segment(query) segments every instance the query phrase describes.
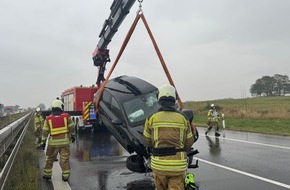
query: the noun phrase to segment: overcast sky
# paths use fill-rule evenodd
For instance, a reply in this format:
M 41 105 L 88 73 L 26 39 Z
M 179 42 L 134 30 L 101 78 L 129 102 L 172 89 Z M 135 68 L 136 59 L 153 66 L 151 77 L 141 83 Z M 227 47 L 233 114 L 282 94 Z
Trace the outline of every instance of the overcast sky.
M 242 98 L 250 96 L 249 88 L 259 78 L 266 75 L 271 76 L 275 74 L 290 75 L 290 0 L 284 0 L 170 0 L 143 0 L 142 9 L 172 77 L 180 96 L 183 101 L 191 101 L 212 100 L 226 98 Z M 112 0 L 87 0 L 83 1 L 65 0 L 0 0 L 0 63 L 1 67 L 0 82 L 0 103 L 7 105 L 19 105 L 25 108 L 34 107 L 42 103 L 49 107 L 51 101 L 62 93 L 66 89 L 80 85 L 86 86 L 95 84 L 97 77 L 97 67 L 93 66 L 92 54 L 99 40 L 98 36 L 105 20 L 109 17 Z M 111 77 L 126 75 L 136 76 L 146 80 L 158 86 L 168 82 L 160 62 L 141 20 L 138 25 L 123 55 Z M 138 2 L 136 2 L 120 27 L 109 46 L 112 62 L 107 64 L 107 74 L 136 15 L 138 8 Z

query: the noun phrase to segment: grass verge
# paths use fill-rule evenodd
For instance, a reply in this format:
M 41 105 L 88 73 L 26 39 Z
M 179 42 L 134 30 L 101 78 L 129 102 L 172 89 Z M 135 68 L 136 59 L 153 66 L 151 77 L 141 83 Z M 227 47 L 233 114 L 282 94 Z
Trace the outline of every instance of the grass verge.
M 279 135 L 283 135 L 290 136 L 290 96 L 284 97 L 261 97 L 257 98 L 237 99 L 229 99 L 209 101 L 197 102 L 185 102 L 183 107 L 193 109 L 195 116 L 194 123 L 200 126 L 206 127 L 207 119 L 207 112 L 211 103 L 216 103 L 220 116 L 223 112 L 225 116 L 226 129 L 232 130 L 252 132 L 268 134 Z
M 38 157 L 37 152 L 37 150 L 34 145 L 35 140 L 34 133 L 34 123 L 33 118 L 30 122 L 29 126 L 16 157 L 13 165 L 5 185 L 5 190 L 37 190 L 41 189 L 40 174 Z
M 225 120 L 226 130 L 242 131 L 246 132 L 250 132 L 266 134 L 290 136 L 290 120 L 286 119 L 264 119 L 266 118 L 257 119 L 239 118 L 227 117 Z M 206 127 L 207 118 L 208 117 L 199 115 L 195 115 L 194 122 L 197 126 Z M 220 127 L 222 127 L 222 123 L 220 121 Z
M 28 113 L 29 112 L 22 112 L 24 113 L 20 113 L 9 115 L 1 119 L 0 124 L 0 129 L 4 128 L 5 127 L 10 124 L 19 119 Z

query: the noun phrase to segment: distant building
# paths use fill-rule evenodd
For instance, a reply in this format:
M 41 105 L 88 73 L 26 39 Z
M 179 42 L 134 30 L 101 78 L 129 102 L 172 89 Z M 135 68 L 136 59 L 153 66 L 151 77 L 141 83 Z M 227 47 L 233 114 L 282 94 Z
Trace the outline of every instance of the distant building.
M 9 115 L 12 114 L 17 113 L 18 109 L 18 107 L 14 106 L 5 106 L 4 109 L 4 113 L 5 115 Z
M 12 106 L 3 106 L 5 105 L 0 103 L 0 115 L 1 117 L 4 116 L 17 113 L 21 113 L 25 111 L 26 111 L 26 110 L 19 106 L 20 105 Z
M 4 116 L 4 104 L 1 104 L 0 102 L 0 117 Z

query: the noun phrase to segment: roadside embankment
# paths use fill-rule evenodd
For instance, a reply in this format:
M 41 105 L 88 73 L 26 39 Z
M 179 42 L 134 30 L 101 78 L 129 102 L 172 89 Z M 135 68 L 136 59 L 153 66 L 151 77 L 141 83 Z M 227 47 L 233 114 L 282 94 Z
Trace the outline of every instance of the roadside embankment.
M 22 190 L 37 190 L 41 189 L 40 178 L 39 162 L 38 160 L 37 149 L 36 149 L 34 144 L 35 140 L 34 133 L 34 120 L 32 119 L 31 118 L 29 126 L 26 133 L 13 164 L 9 175 L 5 185 L 5 189 Z
M 194 122 L 197 126 L 207 127 L 207 113 L 210 107 L 210 104 L 215 103 L 218 109 L 220 116 L 223 112 L 225 115 L 226 130 L 234 130 L 252 132 L 271 134 L 278 135 L 285 135 L 290 136 L 290 96 L 285 96 L 281 97 L 262 97 L 239 99 L 227 99 L 207 101 L 201 101 L 195 102 L 193 101 L 185 102 L 183 107 L 193 109 L 195 115 Z

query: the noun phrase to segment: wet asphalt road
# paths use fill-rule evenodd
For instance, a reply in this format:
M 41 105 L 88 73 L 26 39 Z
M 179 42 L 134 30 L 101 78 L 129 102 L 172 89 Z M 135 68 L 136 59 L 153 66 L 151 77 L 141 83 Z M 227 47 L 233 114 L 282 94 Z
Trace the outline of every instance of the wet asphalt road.
M 86 190 L 94 189 L 95 190 L 108 190 L 121 189 L 131 190 L 135 189 L 142 190 L 154 190 L 154 187 L 151 173 L 145 174 L 141 174 L 132 172 L 126 168 L 126 159 L 129 155 L 112 135 L 108 132 L 100 132 L 96 134 L 92 132 L 85 131 L 78 134 L 76 142 L 71 147 L 71 164 L 72 172 L 70 182 L 71 189 Z
M 193 146 L 201 152 L 195 156 L 199 161 L 199 168 L 188 170 L 195 174 L 196 182 L 199 190 L 245 190 L 253 190 L 260 189 L 267 190 L 277 190 L 290 189 L 290 137 L 274 136 L 257 134 L 226 131 L 223 135 L 218 138 L 210 135 L 215 133 L 211 132 L 208 137 L 204 136 L 204 128 L 199 128 L 200 136 L 199 140 Z M 75 143 L 71 147 L 71 163 L 72 173 L 69 183 L 72 190 L 138 190 L 153 190 L 154 186 L 151 173 L 141 174 L 132 172 L 126 168 L 126 158 L 129 154 L 124 150 L 110 133 L 106 132 L 101 132 L 97 134 L 90 132 L 84 132 L 79 134 Z

